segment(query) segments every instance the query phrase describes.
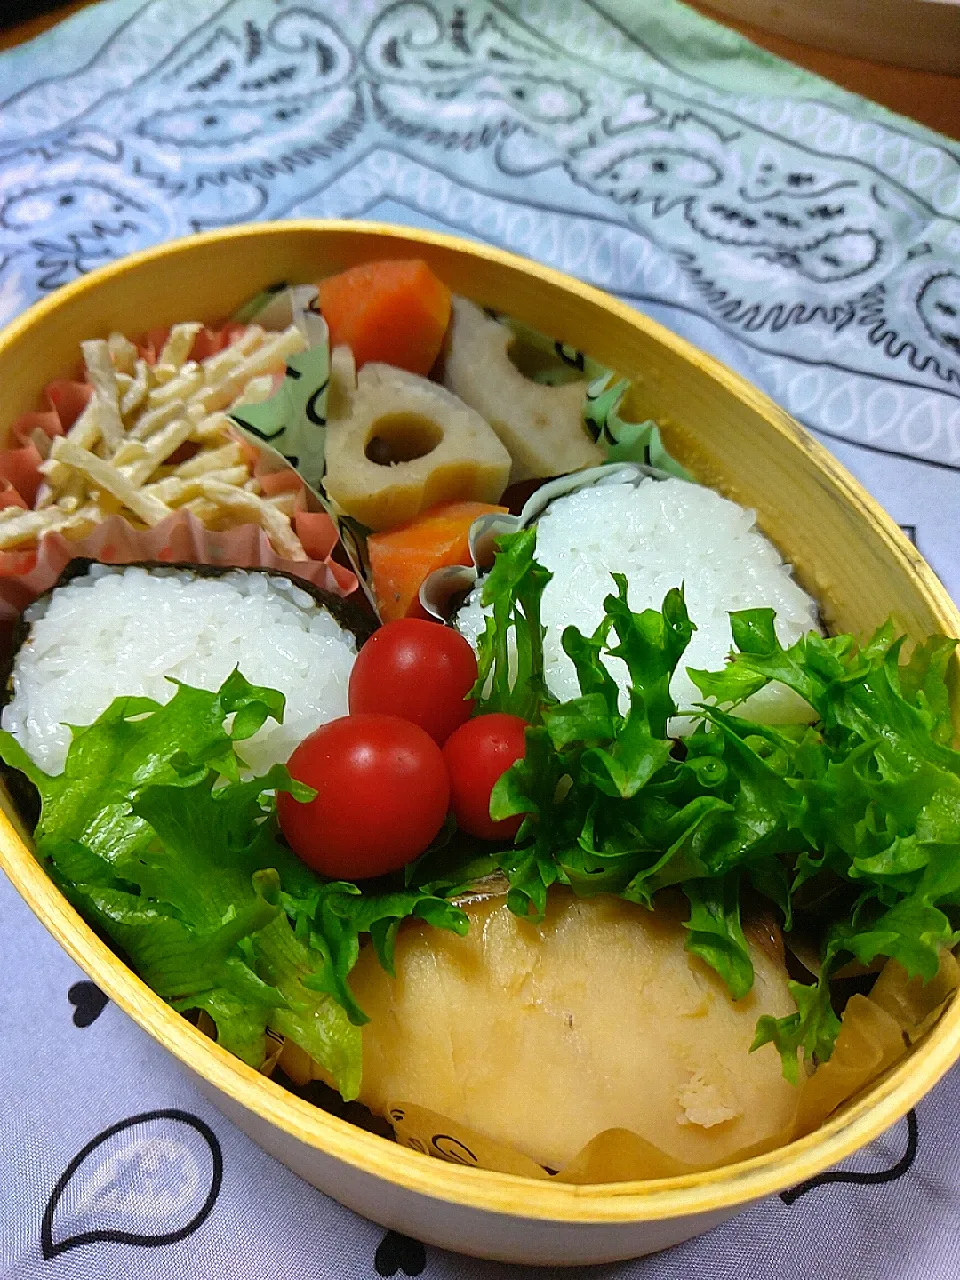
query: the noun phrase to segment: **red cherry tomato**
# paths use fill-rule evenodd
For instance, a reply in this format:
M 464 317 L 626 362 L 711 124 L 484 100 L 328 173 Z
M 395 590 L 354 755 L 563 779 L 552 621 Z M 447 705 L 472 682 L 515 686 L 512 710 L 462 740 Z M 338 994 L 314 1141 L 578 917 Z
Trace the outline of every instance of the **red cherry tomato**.
M 526 723 L 519 717 L 503 713 L 493 713 L 473 718 L 450 735 L 443 748 L 443 756 L 450 777 L 451 803 L 458 826 L 468 833 L 487 840 L 512 840 L 523 821 L 522 814 L 495 822 L 489 812 L 492 788 L 501 776 L 513 763 L 524 756 Z
M 362 879 L 396 870 L 423 852 L 440 830 L 449 806 L 449 782 L 440 749 L 420 727 L 392 716 L 366 714 L 340 718 L 320 727 L 295 748 L 287 765 L 291 775 L 317 790 L 315 799 L 302 804 L 286 793 L 278 794 L 277 809 L 281 830 L 296 854 L 313 869 L 332 878 Z
M 377 713 L 398 716 L 419 725 L 439 745 L 472 714 L 473 704 L 466 696 L 477 680 L 477 662 L 469 642 L 452 628 L 433 622 L 415 618 L 404 618 L 387 623 L 373 634 L 360 650 L 351 674 L 348 691 L 350 713 Z

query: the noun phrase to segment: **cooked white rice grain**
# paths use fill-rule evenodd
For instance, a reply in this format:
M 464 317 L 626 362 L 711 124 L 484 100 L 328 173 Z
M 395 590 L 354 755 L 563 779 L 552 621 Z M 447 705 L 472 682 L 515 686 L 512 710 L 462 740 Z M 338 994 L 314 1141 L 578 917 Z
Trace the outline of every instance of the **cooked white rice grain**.
M 729 611 L 771 606 L 776 612 L 776 632 L 785 645 L 818 626 L 816 603 L 793 581 L 791 570 L 770 542 L 755 527 L 755 515 L 706 487 L 672 479 L 607 482 L 580 490 L 552 502 L 537 524 L 537 559 L 554 574 L 543 595 L 542 620 L 547 630 L 544 648 L 548 687 L 561 700 L 580 695 L 574 667 L 560 645 L 563 628 L 571 624 L 589 636 L 603 619 L 603 599 L 615 589 L 610 573 L 620 572 L 629 579 L 628 600 L 634 612 L 660 607 L 668 590 L 683 584 L 688 611 L 697 628 L 672 682 L 670 691 L 682 711 L 703 700 L 685 667 L 720 669 L 732 648 Z M 782 685 L 771 685 L 742 705 L 741 713 L 769 724 L 812 719 L 808 704 Z M 484 623 L 477 589 L 458 615 L 457 626 L 475 646 Z M 623 690 L 628 685 L 626 666 L 618 659 L 605 660 Z M 688 732 L 691 722 L 675 719 L 671 732 Z
M 14 697 L 2 712 L 2 726 L 13 734 L 36 763 L 51 775 L 62 771 L 70 739 L 68 724 L 82 726 L 93 722 L 117 696 L 136 695 L 166 703 L 176 691 L 167 676 L 210 691 L 218 689 L 236 666 L 251 683 L 281 690 L 287 699 L 283 726 L 270 721 L 238 750 L 257 774 L 274 763 L 286 761 L 296 745 L 318 726 L 347 713 L 347 684 L 356 653 L 355 638 L 307 593 L 287 580 L 257 572 L 233 571 L 218 577 L 204 577 L 187 570 L 94 565 L 87 575 L 73 580 L 26 610 L 30 637 L 17 653 L 13 671 Z

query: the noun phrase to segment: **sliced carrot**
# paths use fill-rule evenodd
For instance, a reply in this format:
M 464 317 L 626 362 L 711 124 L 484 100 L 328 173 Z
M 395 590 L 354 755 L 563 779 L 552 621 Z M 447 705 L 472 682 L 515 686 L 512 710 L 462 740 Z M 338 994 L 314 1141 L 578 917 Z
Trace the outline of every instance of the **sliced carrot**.
M 318 286 L 320 308 L 329 328 L 331 347 L 344 344 L 351 348 L 358 368 L 369 361 L 387 363 L 422 376 L 427 375 L 437 359 L 449 321 L 451 304 L 450 292 L 423 260 L 378 260 L 354 267 L 320 282 Z
M 368 545 L 374 590 L 382 620 L 386 622 L 406 616 L 422 616 L 418 598 L 419 589 L 426 577 L 435 569 L 450 565 L 469 563 L 468 532 L 474 520 L 484 514 L 506 511 L 503 507 L 472 501 L 453 501 L 437 505 L 415 519 L 391 530 L 370 535 Z

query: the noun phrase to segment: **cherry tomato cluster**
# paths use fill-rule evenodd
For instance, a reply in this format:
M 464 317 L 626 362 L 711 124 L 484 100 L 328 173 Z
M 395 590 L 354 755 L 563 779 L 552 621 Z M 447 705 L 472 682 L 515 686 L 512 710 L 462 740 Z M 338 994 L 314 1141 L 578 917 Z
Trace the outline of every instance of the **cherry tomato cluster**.
M 362 879 L 399 869 L 423 852 L 437 835 L 451 809 L 460 830 L 484 839 L 512 841 L 522 817 L 493 821 L 489 812 L 492 787 L 508 767 L 524 755 L 525 721 L 505 713 L 471 717 L 474 705 L 468 696 L 477 678 L 477 663 L 471 645 L 454 629 L 421 619 L 407 618 L 386 624 L 372 635 L 358 654 L 348 686 L 349 715 L 320 727 L 296 747 L 287 765 L 292 776 L 316 790 L 315 799 L 302 804 L 285 792 L 278 796 L 278 816 L 284 836 L 303 861 L 327 877 Z

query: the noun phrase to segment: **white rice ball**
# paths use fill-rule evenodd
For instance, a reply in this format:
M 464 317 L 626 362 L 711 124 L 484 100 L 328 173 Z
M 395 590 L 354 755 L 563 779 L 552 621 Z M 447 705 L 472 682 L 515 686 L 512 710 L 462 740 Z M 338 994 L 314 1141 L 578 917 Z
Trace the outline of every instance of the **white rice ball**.
M 72 580 L 26 610 L 30 637 L 17 653 L 13 671 L 14 697 L 2 712 L 2 722 L 40 767 L 52 775 L 62 771 L 70 740 L 69 724 L 84 726 L 94 721 L 117 696 L 146 696 L 165 704 L 176 692 L 168 677 L 211 691 L 218 689 L 236 666 L 250 683 L 280 690 L 287 699 L 283 726 L 270 720 L 250 739 L 238 745 L 241 754 L 256 774 L 288 759 L 295 746 L 318 726 L 347 713 L 347 684 L 356 654 L 355 640 L 311 595 L 283 578 L 259 572 L 234 571 L 218 577 L 202 577 L 188 570 L 93 565 L 87 575 Z
M 560 645 L 563 629 L 570 624 L 589 636 L 603 619 L 603 599 L 616 590 L 610 574 L 618 572 L 627 576 L 629 605 L 636 612 L 661 607 L 668 589 L 683 585 L 688 613 L 697 628 L 671 683 L 671 693 L 681 711 L 704 699 L 685 671 L 687 667 L 719 670 L 732 649 L 729 612 L 766 606 L 776 610 L 776 632 L 786 646 L 808 631 L 819 629 L 815 602 L 794 582 L 791 570 L 770 542 L 755 528 L 755 515 L 706 487 L 671 478 L 663 481 L 645 478 L 636 483 L 613 478 L 553 500 L 537 523 L 537 560 L 553 573 L 542 600 L 546 678 L 551 692 L 563 701 L 580 695 L 574 666 Z M 771 685 L 743 704 L 742 714 L 769 723 L 810 720 L 813 715 L 805 702 L 782 685 Z M 457 616 L 457 626 L 475 647 L 485 619 L 477 589 Z M 627 669 L 619 659 L 604 660 L 623 691 L 628 687 Z M 676 719 L 669 726 L 672 733 L 690 731 L 691 721 Z

